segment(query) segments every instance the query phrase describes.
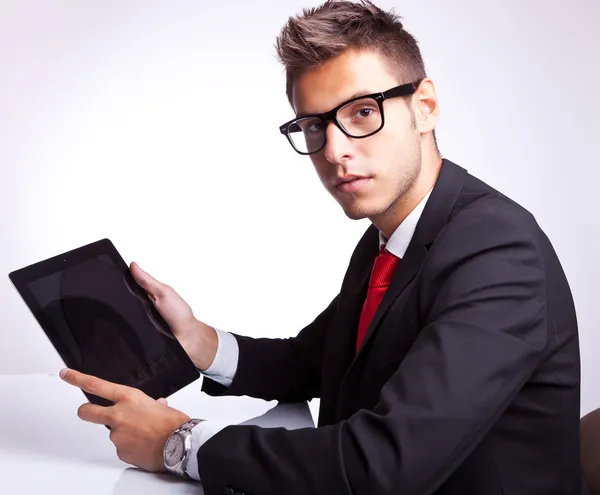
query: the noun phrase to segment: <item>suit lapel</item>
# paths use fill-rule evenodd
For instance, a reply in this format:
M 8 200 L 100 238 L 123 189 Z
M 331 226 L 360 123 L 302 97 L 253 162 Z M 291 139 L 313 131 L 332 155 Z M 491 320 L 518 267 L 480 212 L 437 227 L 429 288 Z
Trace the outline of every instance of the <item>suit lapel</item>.
M 401 260 L 397 270 L 368 328 L 358 353 L 357 358 L 364 349 L 369 340 L 375 332 L 381 320 L 394 301 L 405 289 L 414 278 L 419 270 L 428 252 L 416 236 L 413 236 L 403 259 Z
M 335 419 L 338 394 L 344 377 L 356 354 L 355 346 L 356 338 L 356 332 L 362 306 L 366 296 L 368 279 L 370 275 L 372 265 L 378 252 L 378 231 L 374 226 L 370 226 L 359 242 L 350 262 L 347 272 L 341 287 L 338 308 L 334 322 L 328 332 L 324 353 L 320 411 L 319 416 L 319 425 L 331 424 Z
M 349 381 L 348 377 L 357 361 L 368 354 L 368 344 L 375 336 L 385 315 L 395 301 L 417 275 L 427 255 L 429 247 L 446 224 L 462 190 L 467 171 L 444 158 L 438 179 L 415 230 L 413 237 L 384 297 L 371 322 L 358 353 L 354 352 L 357 327 L 367 290 L 367 284 L 378 249 L 376 229 L 370 236 L 365 235 L 359 244 L 359 250 L 369 255 L 358 256 L 354 264 L 350 265 L 345 282 L 346 288 L 346 296 L 342 298 L 339 308 L 341 315 L 333 333 L 343 349 L 345 358 L 338 369 L 337 382 L 339 386 L 336 400 L 338 412 L 341 405 L 341 397 Z M 354 276 L 350 277 L 350 272 L 354 272 Z
M 417 275 L 427 255 L 429 247 L 447 222 L 463 187 L 466 170 L 445 159 L 438 179 L 416 228 L 415 233 L 384 297 L 369 327 L 358 354 L 355 350 L 356 335 L 361 311 L 367 292 L 367 286 L 374 260 L 378 253 L 378 232 L 374 226 L 369 227 L 358 244 L 341 287 L 339 304 L 336 318 L 328 334 L 324 359 L 324 372 L 322 386 L 322 398 L 319 424 L 329 424 L 342 415 L 342 402 L 352 381 L 349 377 L 358 359 L 368 356 L 368 343 L 374 338 L 386 314 L 396 299 L 401 296 L 411 282 Z
M 463 188 L 465 177 L 468 171 L 444 158 L 439 175 L 430 197 L 417 224 L 414 234 L 385 295 L 370 324 L 357 356 L 357 359 L 364 350 L 369 340 L 375 333 L 382 319 L 396 298 L 398 298 L 417 274 L 426 258 L 429 247 L 446 224 L 451 213 Z

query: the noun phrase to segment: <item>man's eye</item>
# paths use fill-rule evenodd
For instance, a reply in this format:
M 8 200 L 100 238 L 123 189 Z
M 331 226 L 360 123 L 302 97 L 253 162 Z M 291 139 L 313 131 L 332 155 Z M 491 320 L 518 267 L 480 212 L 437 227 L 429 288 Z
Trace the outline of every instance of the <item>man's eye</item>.
M 360 117 L 368 117 L 372 115 L 374 111 L 373 109 L 369 108 L 363 108 L 358 111 L 357 114 Z
M 322 123 L 320 122 L 315 122 L 308 127 L 308 131 L 311 132 L 321 132 L 323 128 Z

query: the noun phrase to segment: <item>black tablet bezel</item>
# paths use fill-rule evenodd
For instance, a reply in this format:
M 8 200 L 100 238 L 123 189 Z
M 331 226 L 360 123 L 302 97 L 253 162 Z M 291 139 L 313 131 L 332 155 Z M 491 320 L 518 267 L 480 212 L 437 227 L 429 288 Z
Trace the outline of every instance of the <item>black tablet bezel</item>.
M 144 290 L 135 283 L 128 266 L 109 239 L 105 238 L 100 240 L 11 272 L 9 277 L 14 286 L 67 367 L 80 371 L 78 363 L 67 346 L 57 333 L 51 322 L 46 320 L 36 299 L 29 289 L 28 284 L 33 281 L 65 269 L 67 266 L 104 255 L 108 255 L 117 267 L 123 274 L 132 290 L 137 291 L 140 297 L 147 297 Z M 149 396 L 155 399 L 168 397 L 199 378 L 199 372 L 177 339 L 171 339 L 171 349 L 177 357 L 178 366 L 161 372 L 137 387 Z M 97 396 L 83 392 L 91 403 L 102 405 L 111 405 L 111 402 Z M 150 308 L 152 316 L 166 331 L 169 327 L 151 303 Z

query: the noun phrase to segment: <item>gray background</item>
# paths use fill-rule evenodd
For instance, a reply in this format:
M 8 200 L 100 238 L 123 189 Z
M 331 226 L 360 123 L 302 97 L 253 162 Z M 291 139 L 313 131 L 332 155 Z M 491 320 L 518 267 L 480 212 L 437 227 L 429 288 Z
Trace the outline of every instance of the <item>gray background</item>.
M 293 115 L 284 95 L 284 75 L 272 49 L 275 37 L 288 16 L 316 3 L 272 0 L 214 2 L 105 0 L 1 0 L 0 11 L 0 274 L 6 274 L 0 284 L 0 374 L 58 372 L 62 363 L 5 276 L 11 270 L 104 237 L 110 237 L 127 261 L 135 260 L 157 277 L 173 286 L 189 301 L 198 317 L 221 328 L 255 336 L 286 336 L 295 334 L 321 311 L 337 292 L 352 249 L 368 222 L 347 220 L 336 203 L 325 193 L 308 159 L 295 154 L 277 129 Z M 442 107 L 438 136 L 442 153 L 529 208 L 552 240 L 572 285 L 580 323 L 583 380 L 582 413 L 600 406 L 598 307 L 596 291 L 600 245 L 595 204 L 599 177 L 597 151 L 600 74 L 598 53 L 600 5 L 596 0 L 483 2 L 466 0 L 405 2 L 384 0 L 378 5 L 396 10 L 420 42 L 430 76 L 436 83 Z

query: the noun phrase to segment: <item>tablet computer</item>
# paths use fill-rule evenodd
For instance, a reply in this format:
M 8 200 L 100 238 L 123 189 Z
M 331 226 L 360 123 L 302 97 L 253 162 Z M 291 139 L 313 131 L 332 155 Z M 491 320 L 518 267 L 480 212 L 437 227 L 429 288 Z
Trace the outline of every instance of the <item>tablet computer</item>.
M 154 399 L 165 398 L 199 378 L 200 374 L 145 292 L 134 280 L 127 265 L 108 238 L 87 245 L 12 272 L 9 278 L 67 367 L 116 383 L 138 388 Z M 109 400 L 84 392 L 90 402 L 101 405 L 113 405 Z

